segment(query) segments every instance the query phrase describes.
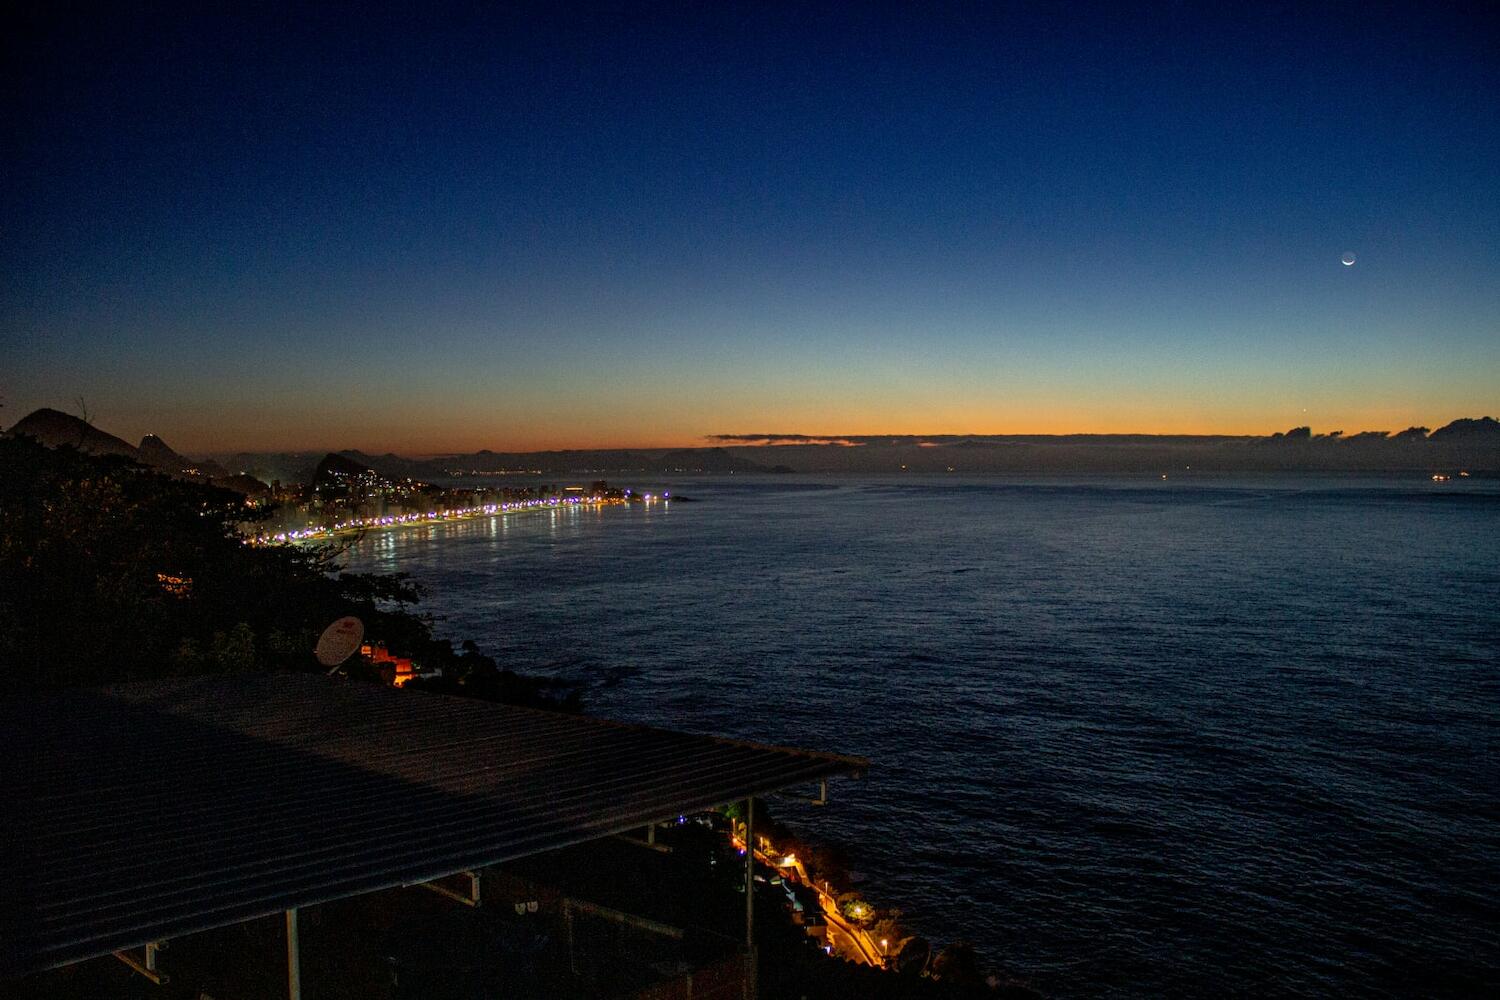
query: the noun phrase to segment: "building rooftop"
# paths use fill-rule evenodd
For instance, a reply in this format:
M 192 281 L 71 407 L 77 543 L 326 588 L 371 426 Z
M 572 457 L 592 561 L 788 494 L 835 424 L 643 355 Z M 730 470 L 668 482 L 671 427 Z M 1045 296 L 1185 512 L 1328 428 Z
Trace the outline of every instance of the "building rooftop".
M 10 816 L 0 899 L 0 971 L 23 974 L 302 906 L 436 878 L 624 831 L 775 790 L 865 770 L 862 759 L 761 745 L 300 674 L 178 679 L 68 692 L 0 705 L 0 745 L 11 765 L 0 780 Z

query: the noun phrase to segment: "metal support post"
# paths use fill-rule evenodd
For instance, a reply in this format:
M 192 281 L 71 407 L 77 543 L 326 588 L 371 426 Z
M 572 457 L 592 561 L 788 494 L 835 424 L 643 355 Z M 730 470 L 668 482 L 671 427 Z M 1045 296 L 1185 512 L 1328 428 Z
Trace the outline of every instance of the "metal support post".
M 143 959 L 138 959 L 127 951 L 113 951 L 114 957 L 148 980 L 157 985 L 164 985 L 170 981 L 169 976 L 157 970 L 157 952 L 166 948 L 168 943 L 164 940 L 145 943 Z
M 745 837 L 746 859 L 745 881 L 746 901 L 746 952 L 745 991 L 746 1000 L 755 1000 L 758 994 L 756 979 L 757 975 L 757 963 L 754 928 L 754 863 L 755 859 L 754 836 L 754 797 L 747 797 L 745 813 Z
M 287 954 L 287 979 L 289 1000 L 301 1000 L 300 953 L 298 930 L 298 912 L 295 907 L 285 911 Z
M 438 894 L 472 908 L 479 906 L 481 902 L 480 875 L 479 871 L 464 871 L 459 874 L 467 877 L 469 883 L 468 894 L 455 891 L 435 881 L 417 884 Z
M 566 897 L 563 901 L 564 909 L 570 920 L 575 913 L 581 913 L 675 940 L 681 941 L 685 935 L 684 929 L 587 901 Z
M 657 842 L 655 825 L 646 828 L 646 838 L 642 839 L 636 836 L 623 834 L 616 835 L 612 838 L 638 847 L 643 847 L 656 852 L 666 854 L 673 853 L 672 845 Z
M 575 975 L 579 974 L 576 963 L 574 926 L 574 915 L 571 907 L 563 906 L 565 920 L 570 970 Z

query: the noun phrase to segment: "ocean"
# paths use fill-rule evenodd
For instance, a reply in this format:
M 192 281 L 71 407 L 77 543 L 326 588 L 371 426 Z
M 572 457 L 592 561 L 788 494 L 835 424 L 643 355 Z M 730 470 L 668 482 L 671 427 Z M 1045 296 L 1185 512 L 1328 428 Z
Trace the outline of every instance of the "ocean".
M 368 536 L 349 555 L 353 569 L 407 572 L 425 586 L 442 635 L 473 639 L 506 667 L 588 681 L 587 711 L 601 716 L 867 756 L 873 763 L 865 779 L 834 782 L 828 807 L 772 799 L 772 812 L 818 839 L 844 846 L 865 895 L 935 942 L 971 940 L 986 962 L 1054 997 L 1500 995 L 1500 486 L 1492 482 L 1368 477 L 1182 477 L 1169 479 L 724 477 L 622 483 L 669 490 L 683 500 L 472 521 Z

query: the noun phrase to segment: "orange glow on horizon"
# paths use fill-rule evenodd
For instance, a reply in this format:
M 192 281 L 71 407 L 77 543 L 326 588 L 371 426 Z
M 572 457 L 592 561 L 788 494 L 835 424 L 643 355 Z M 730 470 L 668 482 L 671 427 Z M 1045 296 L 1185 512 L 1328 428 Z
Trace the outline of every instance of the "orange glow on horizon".
M 1037 389 L 998 402 L 977 392 L 931 397 L 913 388 L 891 399 L 808 394 L 790 391 L 755 394 L 743 389 L 716 399 L 709 393 L 678 401 L 669 396 L 638 406 L 566 399 L 535 403 L 456 401 L 441 418 L 416 403 L 375 408 L 289 404 L 279 409 L 179 405 L 165 411 L 116 409 L 96 426 L 131 443 L 156 432 L 180 453 L 198 456 L 240 453 L 357 451 L 419 458 L 480 452 L 515 453 L 558 450 L 622 450 L 752 446 L 761 442 L 716 441 L 712 435 L 802 435 L 833 445 L 853 438 L 1095 434 L 1263 436 L 1307 425 L 1316 433 L 1403 430 L 1412 426 L 1440 427 L 1454 419 L 1493 414 L 1497 402 L 1484 391 L 1449 391 L 1401 397 L 1375 392 L 1321 396 L 1241 387 L 1218 395 L 1202 392 L 1182 399 L 1141 389 L 1058 400 Z
M 1342 430 L 1347 436 L 1364 431 L 1398 432 L 1412 426 L 1439 427 L 1459 417 L 1486 415 L 1488 411 L 1473 407 L 1432 417 L 1400 410 L 1318 415 L 1307 413 L 1273 413 L 1259 419 L 1196 420 L 1189 416 L 1141 420 L 1126 418 L 1074 421 L 1069 414 L 1054 418 L 938 425 L 917 423 L 902 428 L 887 418 L 836 425 L 838 430 L 826 432 L 778 420 L 756 420 L 714 427 L 702 433 L 671 431 L 633 433 L 618 429 L 593 428 L 524 435 L 497 430 L 488 433 L 450 427 L 451 436 L 419 435 L 394 430 L 388 437 L 301 441 L 280 444 L 273 439 L 242 440 L 227 446 L 211 439 L 198 446 L 185 437 L 183 449 L 204 455 L 237 452 L 317 452 L 357 450 L 372 454 L 394 453 L 415 459 L 486 451 L 505 454 L 554 451 L 688 449 L 714 447 L 776 447 L 799 442 L 782 440 L 718 440 L 714 435 L 793 435 L 814 439 L 808 443 L 852 447 L 863 446 L 862 438 L 932 438 L 1013 436 L 1136 435 L 1257 437 L 1309 425 L 1316 435 Z

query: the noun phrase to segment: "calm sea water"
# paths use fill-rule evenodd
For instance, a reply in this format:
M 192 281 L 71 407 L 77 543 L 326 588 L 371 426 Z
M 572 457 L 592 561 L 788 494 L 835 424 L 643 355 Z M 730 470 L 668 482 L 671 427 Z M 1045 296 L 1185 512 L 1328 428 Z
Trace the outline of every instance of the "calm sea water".
M 1341 996 L 1496 995 L 1500 982 L 1500 494 L 1492 484 L 1361 479 L 1071 480 L 831 480 L 726 478 L 665 484 L 698 502 L 520 517 L 371 536 L 353 554 L 357 568 L 408 572 L 426 585 L 445 634 L 470 638 L 514 668 L 594 680 L 588 707 L 599 715 L 865 755 L 875 762 L 866 780 L 837 782 L 829 808 L 772 807 L 818 836 L 848 844 L 872 901 L 898 907 L 929 938 L 973 940 L 985 957 L 1052 996 Z

